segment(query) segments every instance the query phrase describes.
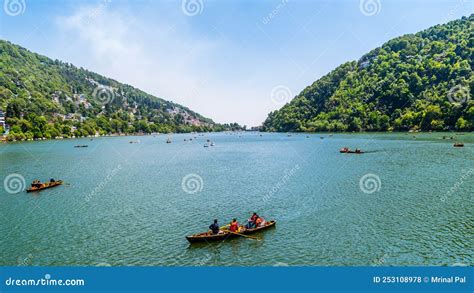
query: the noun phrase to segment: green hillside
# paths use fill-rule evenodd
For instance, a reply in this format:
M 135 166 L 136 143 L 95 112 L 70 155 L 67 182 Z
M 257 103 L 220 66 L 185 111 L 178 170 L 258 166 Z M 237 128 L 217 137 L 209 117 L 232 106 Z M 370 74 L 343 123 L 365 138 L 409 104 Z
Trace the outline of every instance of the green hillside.
M 10 127 L 9 139 L 13 140 L 79 136 L 114 133 L 130 133 L 216 131 L 240 127 L 236 125 L 219 125 L 183 106 L 155 97 L 135 88 L 81 68 L 36 54 L 6 41 L 0 40 L 0 109 L 6 113 L 7 123 Z
M 393 130 L 399 131 L 412 130 L 449 130 L 470 131 L 474 130 L 474 87 L 473 64 L 474 39 L 473 30 L 474 14 L 449 23 L 435 26 L 416 34 L 405 35 L 391 40 L 365 55 L 360 60 L 343 64 L 305 89 L 290 102 L 277 111 L 270 113 L 264 124 L 264 130 L 269 131 L 382 131 Z

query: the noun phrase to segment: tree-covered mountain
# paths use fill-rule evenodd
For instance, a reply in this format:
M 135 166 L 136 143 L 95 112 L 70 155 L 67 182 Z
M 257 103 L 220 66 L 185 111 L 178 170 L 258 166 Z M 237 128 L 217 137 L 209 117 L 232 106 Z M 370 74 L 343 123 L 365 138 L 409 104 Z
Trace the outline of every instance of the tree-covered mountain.
M 211 131 L 240 128 L 237 124 L 220 125 L 182 106 L 153 96 L 133 87 L 66 63 L 33 53 L 19 46 L 0 40 L 0 109 L 6 113 L 6 122 L 10 126 L 9 139 L 19 139 L 66 137 L 113 133 L 131 133 Z
M 264 129 L 268 131 L 336 131 L 437 130 L 449 130 L 470 131 L 474 130 L 474 80 L 473 72 L 474 30 L 474 15 L 442 25 L 438 25 L 418 33 L 406 35 L 393 39 L 365 55 L 358 61 L 345 63 L 321 78 L 305 89 L 290 102 L 277 111 L 270 113 L 264 124 Z

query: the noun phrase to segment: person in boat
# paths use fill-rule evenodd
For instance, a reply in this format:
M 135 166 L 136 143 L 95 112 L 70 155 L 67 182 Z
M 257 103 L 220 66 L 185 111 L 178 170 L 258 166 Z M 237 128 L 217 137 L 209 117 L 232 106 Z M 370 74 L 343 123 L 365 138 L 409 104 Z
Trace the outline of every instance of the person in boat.
M 264 218 L 262 217 L 258 217 L 255 222 L 256 223 L 255 226 L 256 228 L 264 226 L 266 222 Z
M 42 186 L 41 182 L 37 179 L 35 179 L 31 185 L 32 187 L 37 188 L 41 187 Z
M 356 148 L 355 151 L 356 153 L 360 153 L 362 151 L 358 148 Z
M 239 224 L 235 218 L 234 218 L 230 224 L 229 229 L 232 232 L 238 232 L 239 230 Z
M 254 212 L 250 219 L 249 219 L 247 224 L 246 227 L 246 228 L 251 229 L 256 227 L 256 220 L 260 217 L 257 215 L 258 214 Z
M 50 181 L 50 183 L 55 183 L 56 182 L 54 178 L 51 178 Z
M 216 218 L 213 223 L 213 224 L 210 225 L 209 228 L 214 235 L 219 234 L 220 228 L 218 224 L 218 220 Z

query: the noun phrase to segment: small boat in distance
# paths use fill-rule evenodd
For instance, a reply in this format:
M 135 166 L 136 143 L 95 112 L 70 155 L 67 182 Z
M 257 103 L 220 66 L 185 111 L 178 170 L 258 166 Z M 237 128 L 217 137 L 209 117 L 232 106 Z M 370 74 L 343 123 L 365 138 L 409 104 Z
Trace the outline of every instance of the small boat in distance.
M 349 150 L 350 149 L 346 147 L 342 147 L 344 148 L 340 149 L 340 153 L 347 153 Z
M 63 184 L 63 181 L 61 180 L 51 180 L 53 181 L 43 183 L 39 182 L 35 182 L 31 184 L 31 188 L 30 188 L 26 190 L 29 194 L 29 192 L 39 191 L 50 188 L 58 186 Z
M 74 148 L 83 148 L 88 147 L 88 145 L 75 145 Z
M 357 154 L 363 154 L 364 152 L 357 148 L 354 150 L 350 150 L 349 148 L 345 147 L 341 149 L 340 148 L 340 153 L 344 153 Z
M 223 230 L 218 234 L 211 234 L 208 232 L 199 233 L 191 236 L 186 236 L 186 239 L 191 243 L 198 243 L 214 241 L 222 241 L 231 238 L 240 237 L 239 234 L 245 235 L 252 234 L 269 229 L 270 228 L 275 227 L 277 221 L 273 220 L 268 222 L 264 226 L 251 229 L 246 229 L 238 233 L 232 233 L 227 230 Z
M 172 143 L 171 139 L 169 137 L 166 142 L 168 144 Z
M 453 147 L 464 147 L 464 144 L 461 142 L 458 142 L 454 143 Z
M 131 144 L 133 144 L 140 143 L 140 141 L 138 140 L 133 140 L 128 142 Z

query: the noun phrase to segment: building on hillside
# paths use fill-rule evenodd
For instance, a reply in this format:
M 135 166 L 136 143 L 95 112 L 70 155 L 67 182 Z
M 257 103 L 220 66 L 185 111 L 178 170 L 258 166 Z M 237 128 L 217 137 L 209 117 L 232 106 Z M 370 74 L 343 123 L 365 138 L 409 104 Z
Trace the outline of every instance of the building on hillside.
M 4 135 L 8 135 L 10 128 L 8 124 L 6 124 L 6 117 L 5 113 L 1 110 L 0 111 L 0 127 L 3 127 L 3 132 L 4 133 L 0 132 L 0 137 Z
M 5 123 L 6 125 L 5 119 L 5 115 L 3 111 L 1 109 L 0 112 L 0 127 L 1 125 L 4 129 L 5 127 Z

